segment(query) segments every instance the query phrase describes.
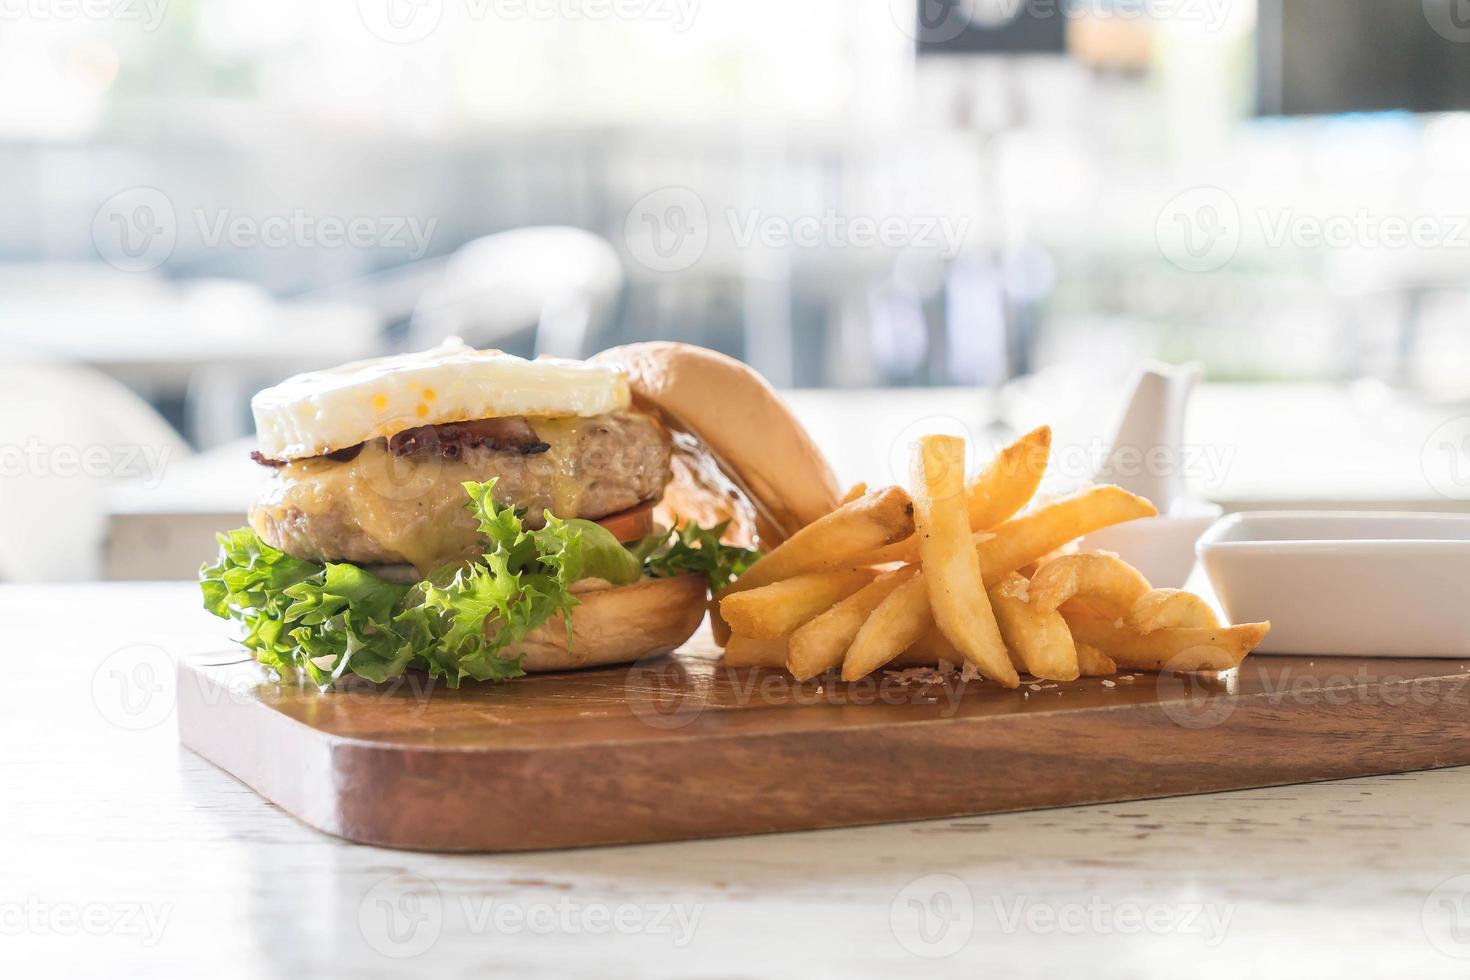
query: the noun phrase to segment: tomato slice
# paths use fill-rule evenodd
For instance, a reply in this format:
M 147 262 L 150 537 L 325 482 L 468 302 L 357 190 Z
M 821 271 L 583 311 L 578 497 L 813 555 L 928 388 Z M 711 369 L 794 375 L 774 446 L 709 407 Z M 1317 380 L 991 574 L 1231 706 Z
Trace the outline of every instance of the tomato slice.
M 648 503 L 598 519 L 596 522 L 612 533 L 623 544 L 635 542 L 652 533 L 654 528 L 653 503 Z

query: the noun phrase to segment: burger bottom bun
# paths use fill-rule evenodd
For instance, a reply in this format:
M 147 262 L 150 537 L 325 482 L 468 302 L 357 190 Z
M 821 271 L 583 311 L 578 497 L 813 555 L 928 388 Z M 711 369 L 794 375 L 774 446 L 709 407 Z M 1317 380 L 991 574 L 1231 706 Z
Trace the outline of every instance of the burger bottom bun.
M 701 574 L 661 579 L 646 579 L 632 585 L 578 594 L 581 603 L 572 612 L 572 642 L 569 648 L 565 623 L 561 616 L 530 632 L 522 642 L 508 649 L 508 656 L 522 656 L 522 668 L 529 672 L 556 671 L 631 662 L 641 658 L 670 652 L 688 641 L 700 625 L 706 610 L 708 580 Z

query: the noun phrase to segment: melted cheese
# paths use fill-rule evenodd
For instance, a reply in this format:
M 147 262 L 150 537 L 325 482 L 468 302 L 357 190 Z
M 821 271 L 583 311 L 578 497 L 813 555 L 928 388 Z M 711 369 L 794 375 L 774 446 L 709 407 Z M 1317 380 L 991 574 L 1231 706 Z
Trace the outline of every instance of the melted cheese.
M 395 552 L 425 576 L 446 563 L 473 556 L 481 549 L 474 521 L 465 510 L 465 494 L 457 479 L 446 478 L 445 468 L 461 466 L 438 457 L 397 458 L 379 441 L 366 444 L 356 458 L 345 463 L 319 458 L 290 463 L 281 468 L 250 516 L 258 532 L 269 521 L 284 521 L 292 509 L 316 518 L 337 510 L 344 525 L 355 525 L 382 548 Z
M 549 444 L 548 455 L 554 467 L 551 480 L 552 512 L 559 515 L 573 515 L 579 513 L 582 494 L 582 484 L 577 478 L 578 456 L 573 421 L 568 419 L 541 419 L 536 421 L 535 427 L 538 437 Z
M 271 459 L 291 460 L 320 455 L 422 425 L 518 416 L 593 416 L 625 410 L 631 402 L 627 378 L 620 367 L 550 358 L 529 361 L 500 351 L 476 351 L 454 337 L 433 350 L 351 363 L 334 369 L 300 375 L 259 393 L 251 401 L 260 453 Z

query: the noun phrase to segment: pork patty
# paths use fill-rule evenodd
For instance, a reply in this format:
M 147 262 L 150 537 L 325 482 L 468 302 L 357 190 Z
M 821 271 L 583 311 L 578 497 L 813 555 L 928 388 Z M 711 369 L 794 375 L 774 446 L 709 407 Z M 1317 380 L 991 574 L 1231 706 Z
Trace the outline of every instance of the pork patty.
M 499 432 L 527 425 L 536 441 L 465 437 L 465 423 L 445 434 L 415 432 L 416 452 L 404 453 L 385 439 L 370 440 L 349 458 L 318 457 L 276 465 L 267 492 L 251 511 L 251 523 L 264 541 L 298 558 L 368 565 L 410 563 L 423 575 L 448 562 L 474 557 L 483 550 L 483 539 L 467 510 L 462 482 L 496 480 L 495 501 L 522 510 L 527 527 L 542 527 L 547 509 L 559 517 L 597 519 L 659 499 L 670 478 L 670 437 L 660 424 L 646 415 L 629 412 L 587 418 L 519 419 L 496 427 Z

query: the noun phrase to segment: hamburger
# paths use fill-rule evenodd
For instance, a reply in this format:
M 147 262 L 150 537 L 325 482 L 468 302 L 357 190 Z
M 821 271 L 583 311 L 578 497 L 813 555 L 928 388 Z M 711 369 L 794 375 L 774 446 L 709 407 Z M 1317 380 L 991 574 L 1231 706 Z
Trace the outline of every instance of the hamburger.
M 453 337 L 434 350 L 358 362 L 291 378 L 251 399 L 258 441 L 252 457 L 271 472 L 245 527 L 219 536 L 220 556 L 200 570 L 206 608 L 243 624 L 242 642 L 266 666 L 328 685 L 351 673 L 379 683 L 413 668 L 449 679 L 504 680 L 524 673 L 625 662 L 676 649 L 698 629 L 710 596 L 768 549 L 838 505 L 838 485 L 824 458 L 770 386 L 747 366 L 712 351 L 675 343 L 629 344 L 582 362 L 474 350 Z

